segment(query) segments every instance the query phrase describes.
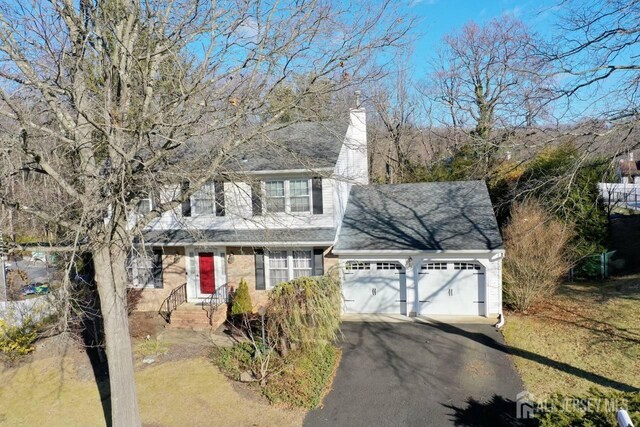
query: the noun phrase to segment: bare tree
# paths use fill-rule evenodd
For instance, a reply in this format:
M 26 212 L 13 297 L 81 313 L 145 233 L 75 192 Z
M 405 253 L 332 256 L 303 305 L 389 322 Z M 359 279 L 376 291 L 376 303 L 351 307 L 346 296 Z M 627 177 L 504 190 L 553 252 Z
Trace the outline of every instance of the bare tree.
M 434 119 L 440 121 L 442 125 L 463 132 L 482 149 L 487 157 L 503 142 L 502 136 L 497 138 L 494 131 L 534 125 L 543 112 L 550 96 L 548 77 L 544 76 L 548 65 L 538 53 L 538 37 L 530 31 L 522 21 L 509 16 L 503 16 L 492 20 L 483 26 L 470 22 L 454 33 L 444 36 L 444 45 L 433 65 L 433 71 L 422 92 L 434 101 Z
M 384 78 L 372 84 L 368 103 L 373 107 L 374 117 L 372 121 L 372 149 L 370 154 L 373 162 L 374 157 L 379 157 L 383 159 L 384 167 L 384 180 L 388 183 L 402 182 L 409 163 L 412 139 L 416 133 L 416 123 L 418 119 L 420 107 L 415 93 L 414 82 L 410 79 L 407 67 L 399 66 Z
M 589 111 L 590 115 L 599 115 L 603 118 L 610 120 L 633 118 L 637 120 L 639 112 L 640 68 L 640 1 L 636 0 L 579 1 L 566 0 L 559 2 L 560 25 L 560 33 L 551 50 L 550 59 L 555 62 L 563 78 L 561 94 L 578 100 L 579 112 Z
M 71 242 L 72 249 L 92 254 L 103 320 L 111 390 L 112 424 L 119 426 L 140 426 L 126 304 L 126 258 L 137 231 L 164 212 L 177 207 L 219 172 L 241 147 L 274 125 L 283 112 L 270 112 L 269 120 L 261 120 L 265 97 L 298 74 L 314 75 L 295 93 L 294 105 L 304 98 L 359 85 L 375 67 L 376 53 L 400 43 L 411 21 L 399 19 L 387 0 L 361 3 L 325 0 L 302 2 L 255 1 L 221 2 L 182 0 L 34 1 L 25 4 L 5 3 L 0 6 L 0 113 L 3 117 L 2 182 L 26 171 L 44 176 L 48 185 L 56 188 L 60 197 L 34 206 L 14 199 L 11 193 L 1 194 L 0 203 L 14 212 L 35 217 L 46 224 L 57 224 L 59 241 Z M 190 187 L 163 199 L 133 224 L 130 217 L 149 192 L 177 182 L 185 175 L 192 179 Z M 39 192 L 33 181 L 25 181 L 32 193 Z

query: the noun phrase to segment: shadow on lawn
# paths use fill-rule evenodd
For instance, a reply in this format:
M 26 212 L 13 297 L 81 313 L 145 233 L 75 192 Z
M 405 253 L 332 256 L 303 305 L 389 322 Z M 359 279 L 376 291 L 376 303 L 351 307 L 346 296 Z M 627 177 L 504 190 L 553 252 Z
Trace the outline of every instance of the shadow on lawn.
M 587 380 L 604 387 L 608 387 L 620 391 L 635 391 L 638 389 L 631 385 L 602 376 L 598 374 L 581 369 L 563 362 L 557 361 L 542 355 L 529 351 L 503 344 L 482 333 L 470 332 L 450 324 L 440 322 L 424 323 L 425 327 L 435 328 L 450 334 L 456 334 L 475 341 L 488 347 L 551 367 L 558 370 Z
M 466 402 L 467 407 L 459 407 L 443 404 L 443 406 L 452 410 L 451 419 L 456 427 L 484 427 L 488 426 L 495 427 L 534 427 L 539 425 L 538 421 L 534 419 L 518 419 L 514 416 L 516 413 L 516 402 L 495 394 L 488 402 L 481 402 L 472 398 L 468 398 Z
M 86 313 L 83 323 L 83 328 L 81 334 L 85 347 L 86 352 L 89 358 L 101 401 L 105 422 L 108 427 L 112 425 L 109 373 L 106 353 L 102 344 L 104 336 L 101 318 L 98 313 Z

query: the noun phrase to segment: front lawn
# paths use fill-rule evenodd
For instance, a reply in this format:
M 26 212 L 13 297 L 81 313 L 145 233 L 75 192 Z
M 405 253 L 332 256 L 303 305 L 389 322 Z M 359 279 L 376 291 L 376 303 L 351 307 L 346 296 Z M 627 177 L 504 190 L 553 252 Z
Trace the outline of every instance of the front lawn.
M 604 390 L 629 391 L 640 388 L 640 297 L 640 276 L 630 276 L 599 283 L 575 283 L 562 285 L 557 295 L 540 305 L 534 312 L 527 315 L 506 314 L 506 324 L 503 331 L 507 344 L 513 348 L 515 364 L 522 377 L 528 391 L 540 398 L 546 397 L 553 393 L 582 395 L 591 387 L 598 387 Z
M 300 410 L 287 410 L 270 405 L 265 399 L 257 399 L 254 395 L 234 386 L 209 360 L 194 353 L 202 353 L 203 341 L 192 333 L 179 331 L 172 334 L 166 347 L 167 353 L 157 358 L 156 362 L 148 366 L 138 361 L 137 365 L 136 380 L 143 426 L 152 427 L 229 425 L 240 426 L 300 426 L 306 411 Z M 55 337 L 40 343 L 34 353 L 28 356 L 15 367 L 0 367 L 0 425 L 15 426 L 58 426 L 65 427 L 106 425 L 99 390 L 91 366 L 85 352 L 74 344 L 64 340 L 64 345 L 54 345 L 61 337 Z M 183 335 L 197 342 L 191 345 L 187 339 L 176 342 Z

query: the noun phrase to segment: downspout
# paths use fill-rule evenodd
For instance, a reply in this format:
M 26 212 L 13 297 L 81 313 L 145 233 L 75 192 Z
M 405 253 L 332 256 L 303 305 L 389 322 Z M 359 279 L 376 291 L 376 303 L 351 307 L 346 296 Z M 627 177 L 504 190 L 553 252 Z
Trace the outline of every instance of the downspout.
M 501 329 L 504 325 L 505 323 L 505 319 L 502 309 L 498 316 L 498 324 L 497 322 L 494 326 L 497 330 Z

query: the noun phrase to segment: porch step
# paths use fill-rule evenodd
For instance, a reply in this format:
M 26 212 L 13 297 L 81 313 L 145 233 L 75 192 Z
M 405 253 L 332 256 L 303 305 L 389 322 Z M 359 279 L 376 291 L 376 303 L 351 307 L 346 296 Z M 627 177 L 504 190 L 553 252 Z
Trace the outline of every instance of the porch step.
M 186 303 L 181 305 L 171 313 L 170 322 L 170 327 L 178 329 L 190 329 L 195 330 L 216 329 L 226 321 L 227 305 L 225 304 L 218 306 L 212 317 L 211 325 L 207 316 L 207 311 L 202 308 L 199 304 Z

